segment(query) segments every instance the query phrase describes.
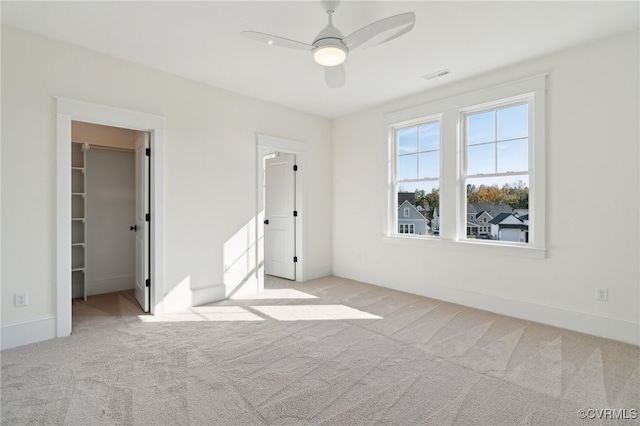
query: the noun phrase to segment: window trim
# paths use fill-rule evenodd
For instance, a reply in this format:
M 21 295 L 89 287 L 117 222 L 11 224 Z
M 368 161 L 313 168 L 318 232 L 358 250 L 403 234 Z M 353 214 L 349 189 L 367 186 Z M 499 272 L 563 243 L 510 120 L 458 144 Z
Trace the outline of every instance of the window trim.
M 388 181 L 387 216 L 383 229 L 383 242 L 426 245 L 437 244 L 443 248 L 448 247 L 476 252 L 539 258 L 544 258 L 546 250 L 545 183 L 546 172 L 545 168 L 546 136 L 545 112 L 546 98 L 546 73 L 443 99 L 406 109 L 388 112 L 383 117 L 385 134 L 384 139 L 387 146 Z M 531 95 L 529 163 L 529 244 L 466 239 L 466 226 L 461 227 L 459 218 L 466 218 L 466 199 L 462 202 L 461 182 L 462 170 L 460 113 L 471 109 Z M 395 188 L 395 129 L 425 122 L 439 116 L 441 124 L 439 237 L 431 237 L 398 235 L 394 233 L 397 226 L 397 201 L 393 201 Z
M 390 210 L 387 219 L 385 234 L 390 235 L 398 235 L 402 237 L 409 235 L 416 235 L 415 233 L 409 234 L 401 234 L 397 225 L 399 220 L 398 213 L 399 208 L 396 189 L 398 182 L 407 182 L 411 183 L 441 181 L 442 169 L 442 118 L 441 114 L 431 114 L 431 115 L 417 118 L 396 123 L 387 127 L 387 135 L 389 142 L 388 146 L 389 170 L 388 169 L 389 177 L 388 181 L 390 194 L 392 194 L 389 206 Z M 417 127 L 435 122 L 439 123 L 440 128 L 439 153 L 439 162 L 440 176 L 436 177 L 409 179 L 397 179 L 398 162 L 399 156 L 395 142 L 397 141 L 398 133 L 403 129 L 411 127 Z M 424 235 L 420 238 L 439 238 L 435 236 Z M 393 231 L 398 229 L 398 233 Z
M 468 147 L 466 137 L 467 129 L 466 118 L 472 114 L 498 110 L 507 107 L 522 105 L 528 105 L 530 111 L 529 115 L 528 154 L 528 165 L 526 171 L 504 172 L 488 173 L 483 176 L 490 177 L 521 176 L 526 173 L 529 180 L 529 190 L 532 186 L 531 180 L 535 172 L 532 166 L 532 158 L 534 154 L 534 146 L 536 142 L 532 135 L 531 129 L 534 125 L 533 113 L 534 105 L 533 103 L 535 98 L 534 93 L 525 93 L 525 94 L 514 96 L 464 108 L 458 109 L 458 121 L 460 130 L 458 139 L 460 168 L 459 178 L 461 187 L 466 189 L 466 182 L 468 178 L 475 178 L 482 177 L 482 174 L 467 175 L 468 161 Z M 462 217 L 458 218 L 460 227 L 466 224 L 467 198 L 466 190 L 460 190 L 458 194 Z M 521 242 L 510 242 L 517 245 L 524 245 L 528 246 L 532 244 L 531 240 L 527 243 Z M 502 240 L 492 240 L 492 244 Z M 469 240 L 467 233 L 463 238 Z M 534 226 L 528 225 L 530 230 Z M 498 141 L 487 143 L 499 143 Z M 531 202 L 531 194 L 528 201 Z M 477 215 L 474 220 L 477 220 Z

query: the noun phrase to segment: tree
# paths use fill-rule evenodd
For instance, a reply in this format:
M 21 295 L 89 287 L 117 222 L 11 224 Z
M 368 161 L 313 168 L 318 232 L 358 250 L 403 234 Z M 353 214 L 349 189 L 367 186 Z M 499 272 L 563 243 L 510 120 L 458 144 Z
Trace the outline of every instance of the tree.
M 522 181 L 511 184 L 504 184 L 501 189 L 496 185 L 486 186 L 488 185 L 480 185 L 477 189 L 475 185 L 467 184 L 467 199 L 468 203 L 486 203 L 500 205 L 508 205 L 513 209 L 528 209 L 529 194 L 529 190 Z

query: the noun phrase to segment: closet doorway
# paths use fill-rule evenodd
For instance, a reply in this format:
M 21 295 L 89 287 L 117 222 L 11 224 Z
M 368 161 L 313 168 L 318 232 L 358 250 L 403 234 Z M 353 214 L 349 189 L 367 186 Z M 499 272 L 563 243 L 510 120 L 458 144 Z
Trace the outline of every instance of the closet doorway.
M 304 282 L 306 274 L 305 213 L 306 199 L 304 194 L 307 158 L 307 149 L 305 143 L 272 136 L 257 134 L 257 166 L 256 223 L 258 239 L 256 250 L 256 263 L 259 267 L 257 273 L 259 291 L 264 289 L 264 275 L 285 276 L 272 267 L 279 257 L 285 260 L 287 273 L 286 278 L 295 281 Z M 288 225 L 286 231 L 276 231 L 282 238 L 273 235 L 273 217 L 273 206 L 281 205 L 284 197 L 287 201 L 287 208 L 278 215 Z M 274 176 L 279 188 L 272 194 L 268 194 L 267 186 L 274 184 Z M 270 165 L 272 170 L 266 175 Z
M 72 196 L 72 288 L 72 298 L 86 302 L 88 297 L 100 295 L 112 295 L 117 299 L 124 298 L 120 303 L 136 300 L 143 312 L 149 312 L 150 305 L 149 282 L 150 265 L 149 260 L 150 243 L 149 226 L 149 134 L 145 132 L 76 121 L 71 121 L 73 183 Z M 103 296 L 97 299 L 101 305 L 110 298 Z M 77 176 L 81 176 L 85 181 L 79 184 Z

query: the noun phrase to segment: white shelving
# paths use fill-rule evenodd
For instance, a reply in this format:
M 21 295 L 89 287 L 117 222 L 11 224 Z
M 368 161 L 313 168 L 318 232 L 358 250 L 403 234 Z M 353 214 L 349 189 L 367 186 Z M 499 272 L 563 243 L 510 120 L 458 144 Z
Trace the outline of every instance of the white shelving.
M 86 285 L 85 268 L 86 262 L 85 221 L 85 215 L 86 201 L 85 197 L 86 179 L 86 152 L 84 143 L 72 142 L 72 166 L 71 171 L 72 177 L 71 181 L 72 215 L 71 219 L 72 225 L 72 242 L 71 246 L 72 258 L 71 266 L 72 278 L 72 298 L 82 297 L 86 302 Z

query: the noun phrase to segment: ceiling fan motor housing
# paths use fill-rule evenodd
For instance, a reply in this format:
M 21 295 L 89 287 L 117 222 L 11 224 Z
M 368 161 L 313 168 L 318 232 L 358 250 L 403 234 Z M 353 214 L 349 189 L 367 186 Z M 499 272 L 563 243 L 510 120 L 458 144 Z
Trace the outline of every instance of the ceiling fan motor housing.
M 348 50 L 341 40 L 336 38 L 326 38 L 315 41 L 314 44 L 313 56 L 315 61 L 320 64 L 326 66 L 334 66 L 342 64 L 346 58 Z
M 315 61 L 324 66 L 336 66 L 342 64 L 346 58 L 348 51 L 348 49 L 342 41 L 344 37 L 341 33 L 332 23 L 332 16 L 333 10 L 328 10 L 329 23 L 318 35 L 312 44 L 314 46 L 313 55 Z

